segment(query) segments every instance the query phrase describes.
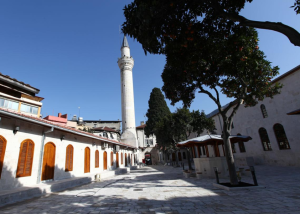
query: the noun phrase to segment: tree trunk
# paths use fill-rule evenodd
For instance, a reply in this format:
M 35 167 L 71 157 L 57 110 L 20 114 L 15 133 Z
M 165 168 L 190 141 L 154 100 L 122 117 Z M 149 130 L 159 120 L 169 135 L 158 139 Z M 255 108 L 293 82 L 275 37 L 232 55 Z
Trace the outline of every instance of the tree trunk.
M 231 125 L 227 118 L 223 116 L 223 139 L 225 150 L 225 154 L 229 172 L 230 180 L 231 185 L 238 185 L 238 181 L 236 173 L 235 164 L 233 155 L 231 145 L 229 138 L 230 134 L 230 125 Z
M 190 155 L 189 150 L 190 149 L 186 148 L 187 155 L 188 163 L 189 170 L 193 170 L 192 166 L 191 165 Z

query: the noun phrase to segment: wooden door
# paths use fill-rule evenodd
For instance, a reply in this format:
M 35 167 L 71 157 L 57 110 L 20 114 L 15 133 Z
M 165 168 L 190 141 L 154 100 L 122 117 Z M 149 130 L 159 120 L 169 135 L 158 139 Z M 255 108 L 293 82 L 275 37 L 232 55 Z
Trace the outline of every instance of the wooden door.
M 125 166 L 127 166 L 127 153 L 125 153 Z
M 182 161 L 181 152 L 178 152 L 178 157 L 179 161 Z
M 0 177 L 1 179 L 1 174 L 3 166 L 4 158 L 6 147 L 6 139 L 4 137 L 0 136 Z
M 84 162 L 84 173 L 89 173 L 90 171 L 90 150 L 87 146 L 85 149 Z
M 113 153 L 112 151 L 110 156 L 111 160 L 111 166 L 112 168 L 114 164 L 113 163 Z
M 118 169 L 119 165 L 119 155 L 117 151 L 116 156 L 116 166 Z
M 45 146 L 44 149 L 43 164 L 42 171 L 42 175 L 41 180 L 47 180 L 54 179 L 54 175 L 55 157 L 55 153 L 56 147 L 52 142 L 48 142 Z
M 106 170 L 107 170 L 107 153 L 108 152 L 104 151 L 103 156 L 103 169 Z

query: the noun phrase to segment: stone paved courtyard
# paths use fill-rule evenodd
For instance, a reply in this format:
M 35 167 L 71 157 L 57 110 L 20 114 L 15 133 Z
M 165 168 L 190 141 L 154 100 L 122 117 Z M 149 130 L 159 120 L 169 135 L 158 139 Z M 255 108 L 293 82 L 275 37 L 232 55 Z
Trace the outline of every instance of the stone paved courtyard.
M 267 188 L 260 189 L 230 192 L 213 187 L 214 179 L 209 179 L 183 178 L 182 169 L 169 166 L 152 166 L 133 171 L 129 174 L 117 176 L 111 179 L 100 182 L 94 182 L 90 184 L 19 203 L 0 208 L 0 213 L 7 213 L 11 214 L 24 213 L 37 213 L 41 214 L 46 213 L 216 213 L 220 214 L 265 213 L 300 213 L 300 168 L 288 167 L 260 166 L 256 166 L 257 176 L 259 185 L 265 186 Z M 242 177 L 244 181 L 252 182 L 250 178 Z

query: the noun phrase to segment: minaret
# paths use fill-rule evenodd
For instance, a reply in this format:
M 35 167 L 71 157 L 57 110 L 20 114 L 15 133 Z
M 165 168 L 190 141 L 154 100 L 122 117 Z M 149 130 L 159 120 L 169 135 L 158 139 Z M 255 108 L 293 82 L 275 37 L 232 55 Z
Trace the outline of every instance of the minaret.
M 135 116 L 134 101 L 133 82 L 132 69 L 134 65 L 134 61 L 130 54 L 130 50 L 127 39 L 124 35 L 121 51 L 121 58 L 118 59 L 118 65 L 120 69 L 121 83 L 121 91 L 122 113 L 122 129 L 121 142 L 132 145 L 133 146 L 138 147 L 138 143 L 136 133 Z

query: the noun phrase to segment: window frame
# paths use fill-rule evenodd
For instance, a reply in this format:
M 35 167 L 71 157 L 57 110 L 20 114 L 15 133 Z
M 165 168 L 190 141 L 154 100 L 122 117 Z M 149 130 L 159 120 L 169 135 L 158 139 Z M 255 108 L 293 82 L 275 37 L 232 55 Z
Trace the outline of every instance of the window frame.
M 273 125 L 273 128 L 276 139 L 280 150 L 287 150 L 291 149 L 287 136 L 284 129 L 283 125 L 279 123 L 277 123 Z M 282 130 L 280 130 L 282 133 L 277 134 L 279 130 L 277 129 L 277 132 L 275 126 L 282 128 Z M 283 139 L 283 145 L 281 146 L 280 144 L 282 141 Z M 284 139 L 281 138 L 286 138 Z M 286 147 L 287 145 L 287 149 Z
M 74 155 L 74 148 L 70 143 L 66 148 L 66 155 L 65 170 L 66 172 L 71 171 L 73 171 L 73 167 Z M 67 159 L 70 159 L 70 156 L 67 155 L 72 152 L 72 161 L 70 164 L 70 160 Z M 70 153 L 70 150 L 68 153 L 68 149 L 72 149 Z
M 264 118 L 268 118 L 268 114 L 266 108 L 264 104 L 261 104 L 260 107 L 263 117 Z
M 16 178 L 22 177 L 26 177 L 31 176 L 32 172 L 32 168 L 34 156 L 34 151 L 35 143 L 30 139 L 26 139 L 22 141 L 20 145 L 19 156 L 17 168 L 16 174 Z M 21 158 L 23 149 L 23 147 L 25 143 L 28 143 L 26 150 L 25 158 L 24 159 L 24 163 L 23 172 L 21 175 L 19 172 L 21 162 Z M 32 157 L 30 163 L 30 172 L 28 173 L 26 173 L 28 153 L 29 149 L 29 144 L 31 143 L 32 145 Z
M 272 148 L 270 140 L 268 134 L 267 130 L 263 127 L 260 127 L 262 128 L 258 128 L 260 129 L 258 130 L 261 141 L 263 148 L 264 151 L 272 151 Z M 266 135 L 265 135 L 267 138 L 268 142 L 265 142 L 267 147 L 267 150 L 266 147 L 265 148 L 264 144 L 261 132 L 260 130 L 264 131 L 262 130 L 264 130 Z

